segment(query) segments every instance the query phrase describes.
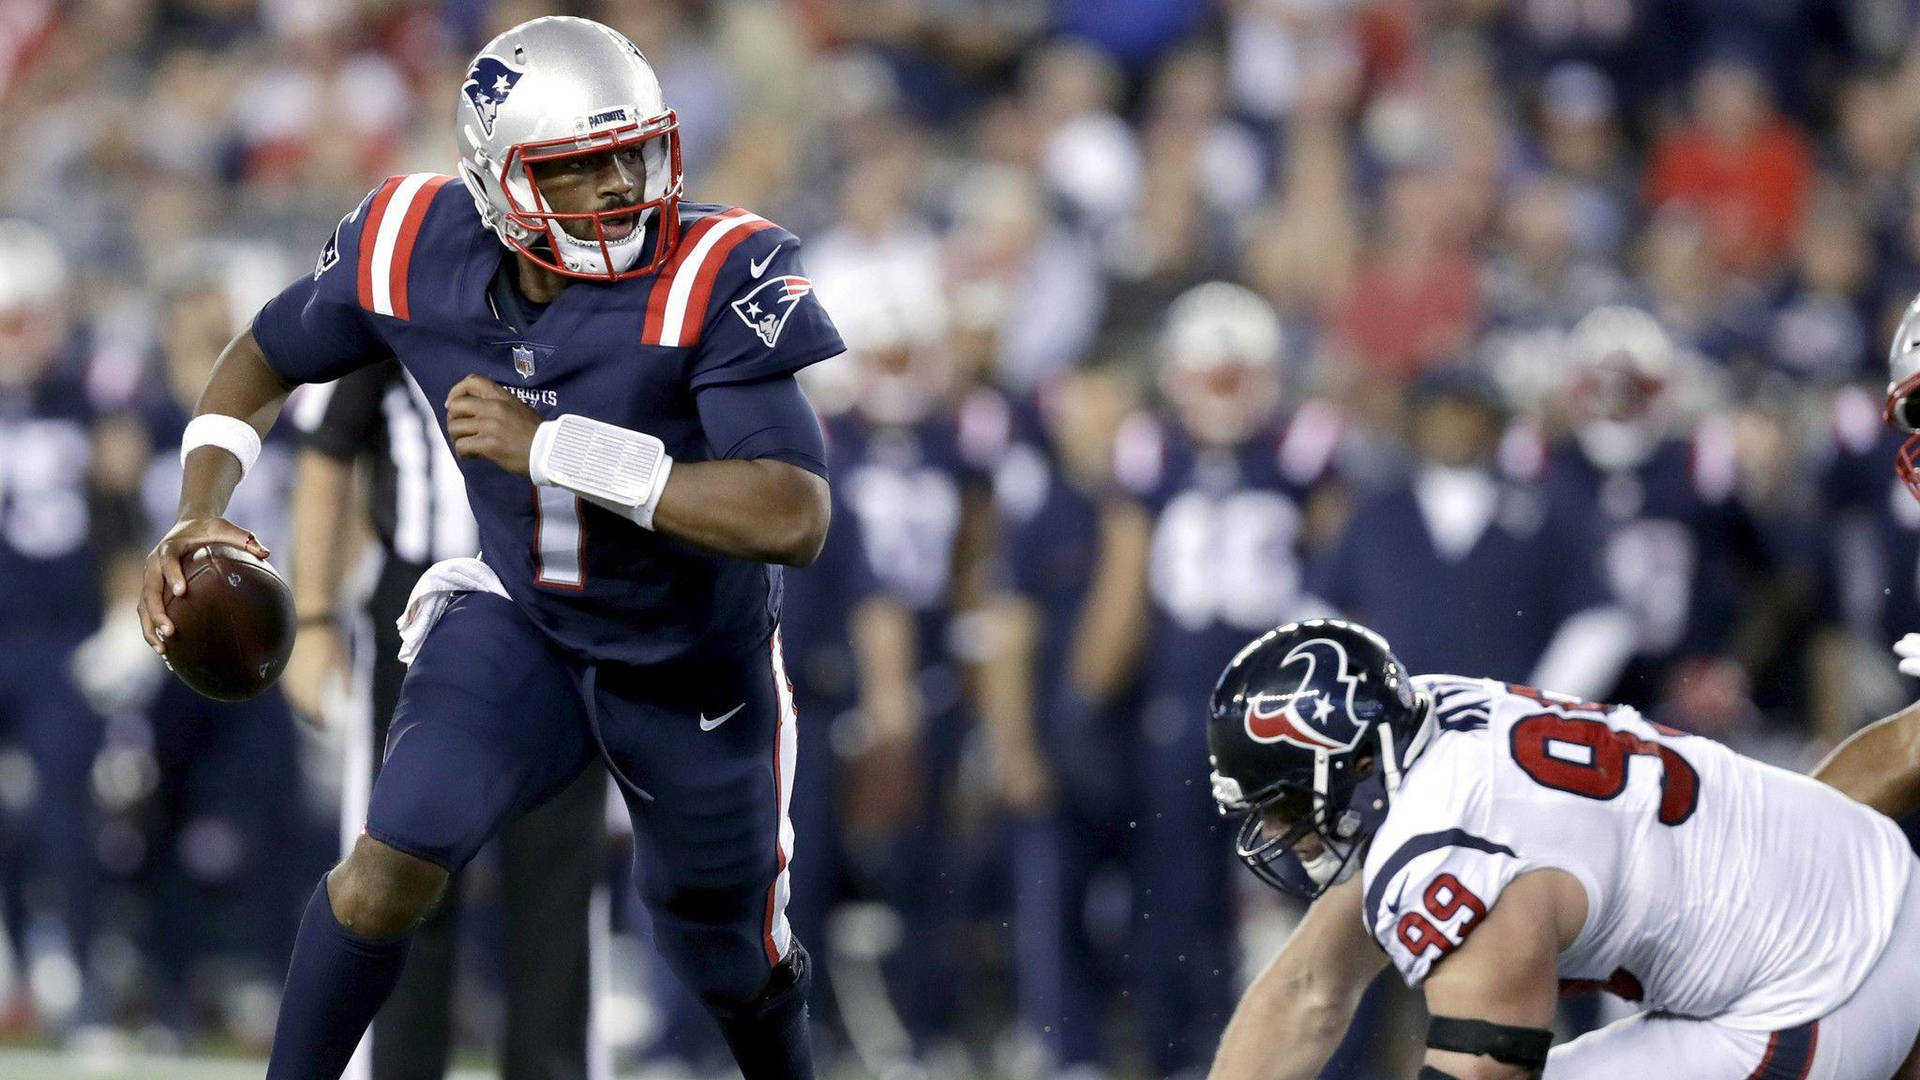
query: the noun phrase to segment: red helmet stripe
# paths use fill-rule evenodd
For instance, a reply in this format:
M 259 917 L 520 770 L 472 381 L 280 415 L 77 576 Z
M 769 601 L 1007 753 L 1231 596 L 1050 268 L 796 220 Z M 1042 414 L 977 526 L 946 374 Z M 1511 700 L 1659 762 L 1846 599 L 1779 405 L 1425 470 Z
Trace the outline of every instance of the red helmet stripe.
M 406 177 L 394 176 L 382 183 L 373 196 L 366 218 L 360 227 L 357 266 L 357 299 L 361 307 L 370 311 L 375 309 L 373 282 L 375 248 L 380 223 L 395 192 Z
M 390 305 L 394 316 L 403 320 L 409 318 L 408 279 L 411 257 L 424 217 L 439 189 L 452 180 L 450 176 L 440 175 L 426 181 L 413 195 L 406 209 L 392 253 L 389 286 Z

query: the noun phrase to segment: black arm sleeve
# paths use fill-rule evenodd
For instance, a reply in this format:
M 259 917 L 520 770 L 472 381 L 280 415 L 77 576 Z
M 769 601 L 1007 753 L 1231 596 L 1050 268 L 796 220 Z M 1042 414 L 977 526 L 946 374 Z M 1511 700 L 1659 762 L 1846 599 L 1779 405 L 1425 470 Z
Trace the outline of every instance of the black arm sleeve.
M 295 404 L 292 418 L 301 435 L 302 445 L 337 461 L 349 462 L 374 444 L 386 390 L 397 373 L 398 362 L 391 360 L 351 372 L 332 383 L 308 388 L 301 393 L 315 397 Z
M 796 380 L 789 375 L 750 383 L 711 385 L 697 392 L 695 402 L 713 456 L 718 459 L 768 459 L 784 461 L 825 478 L 827 474 L 825 443 L 816 415 Z

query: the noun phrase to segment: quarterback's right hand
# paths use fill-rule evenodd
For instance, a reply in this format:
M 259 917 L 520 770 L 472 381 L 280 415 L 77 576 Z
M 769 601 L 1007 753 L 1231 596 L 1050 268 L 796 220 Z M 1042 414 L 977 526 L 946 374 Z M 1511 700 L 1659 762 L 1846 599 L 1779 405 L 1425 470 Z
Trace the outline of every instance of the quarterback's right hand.
M 225 544 L 244 549 L 263 560 L 270 552 L 250 533 L 220 517 L 183 518 L 174 525 L 149 554 L 145 562 L 139 609 L 143 633 L 148 644 L 159 654 L 165 653 L 165 639 L 174 633 L 174 627 L 165 614 L 165 594 L 184 595 L 187 588 L 181 559 L 201 547 L 211 544 Z

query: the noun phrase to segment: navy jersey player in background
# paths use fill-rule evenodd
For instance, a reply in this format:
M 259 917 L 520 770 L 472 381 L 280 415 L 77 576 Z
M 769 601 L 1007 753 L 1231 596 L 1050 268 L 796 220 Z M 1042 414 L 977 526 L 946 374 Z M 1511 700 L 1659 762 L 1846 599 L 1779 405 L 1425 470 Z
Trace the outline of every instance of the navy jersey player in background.
M 162 591 L 182 592 L 181 558 L 210 541 L 265 548 L 221 514 L 290 388 L 396 356 L 430 401 L 462 466 L 484 556 L 439 564 L 415 587 L 402 653 L 411 659 L 360 842 L 315 890 L 299 929 L 267 1076 L 275 1080 L 336 1077 L 400 972 L 411 931 L 439 898 L 447 880 L 504 823 L 563 789 L 597 756 L 615 775 L 644 844 L 638 874 L 662 955 L 715 1017 L 746 1078 L 812 1076 L 806 1029 L 807 956 L 787 925 L 795 715 L 777 631 L 782 564 L 807 564 L 821 549 L 830 512 L 820 429 L 792 373 L 844 348 L 799 267 L 797 238 L 745 210 L 682 202 L 677 123 L 646 60 L 626 38 L 587 20 L 542 17 L 501 34 L 476 57 L 455 101 L 463 182 L 423 173 L 388 180 L 342 220 L 312 275 L 287 288 L 223 352 L 185 437 L 179 521 L 147 559 L 141 612 L 149 643 L 162 652 L 171 635 Z
M 12 952 L 22 970 L 56 968 L 73 973 L 93 997 L 87 961 L 99 883 L 92 839 L 95 811 L 88 781 L 102 737 L 102 721 L 88 707 L 68 669 L 76 648 L 98 623 L 97 591 L 101 510 L 125 498 L 137 480 L 123 475 L 107 484 L 109 457 L 90 431 L 97 409 L 88 391 L 79 335 L 67 317 L 69 288 L 65 261 L 54 237 L 25 221 L 0 221 L 0 586 L 9 600 L 0 610 L 0 759 L 24 755 L 30 795 L 0 810 L 0 913 Z M 15 987 L 0 979 L 0 1022 L 17 1023 L 30 1018 L 37 1005 L 24 976 Z M 97 1018 L 71 1013 L 78 1000 L 39 1002 L 48 1019 L 59 1024 Z
M 1733 425 L 1717 417 L 1698 417 L 1693 407 L 1705 381 L 1653 316 L 1632 307 L 1614 306 L 1593 310 L 1574 327 L 1567 348 L 1566 434 L 1549 449 L 1540 483 L 1568 518 L 1598 521 L 1602 572 L 1619 608 L 1633 622 L 1633 653 L 1612 686 L 1597 688 L 1597 699 L 1631 706 L 1692 732 L 1716 720 L 1697 707 L 1701 687 L 1746 687 L 1749 671 L 1767 670 L 1780 659 L 1768 654 L 1766 624 L 1780 621 L 1781 573 L 1766 538 L 1769 522 L 1756 520 L 1739 495 L 1740 469 Z
M 1210 850 L 1223 841 L 1219 817 L 1192 778 L 1191 763 L 1205 759 L 1205 732 L 1188 703 L 1203 698 L 1248 631 L 1327 610 L 1305 587 L 1305 562 L 1318 535 L 1331 533 L 1338 483 L 1333 466 L 1343 427 L 1324 402 L 1285 402 L 1282 324 L 1268 301 L 1238 285 L 1211 281 L 1184 292 L 1169 308 L 1163 333 L 1161 383 L 1170 407 L 1166 418 L 1130 417 L 1116 439 L 1115 477 L 1134 498 L 1131 506 L 1105 514 L 1102 556 L 1126 603 L 1110 603 L 1101 582 L 1089 602 L 1103 624 L 1115 627 L 1105 656 L 1089 662 L 1085 691 L 1114 701 L 1119 678 L 1139 656 L 1138 756 L 1142 797 L 1134 874 L 1143 932 L 1138 954 L 1142 1022 L 1157 1075 L 1173 1076 L 1201 1068 L 1231 1009 L 1236 922 L 1231 904 L 1231 866 Z

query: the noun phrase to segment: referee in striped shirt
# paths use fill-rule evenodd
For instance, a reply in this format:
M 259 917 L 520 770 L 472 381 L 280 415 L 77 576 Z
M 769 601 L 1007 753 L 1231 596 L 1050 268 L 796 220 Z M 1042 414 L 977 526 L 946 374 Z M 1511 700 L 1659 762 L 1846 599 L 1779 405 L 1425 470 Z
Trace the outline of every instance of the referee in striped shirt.
M 479 542 L 460 473 L 440 434 L 430 404 L 395 360 L 302 391 L 290 410 L 303 439 L 293 506 L 293 579 L 300 625 L 297 649 L 281 683 L 297 713 L 319 725 L 328 708 L 328 684 L 350 668 L 371 722 L 349 741 L 342 802 L 343 847 L 358 836 L 406 668 L 399 661 L 396 624 L 415 581 L 436 560 L 476 554 Z M 595 766 L 563 793 L 502 831 L 499 842 L 507 1013 L 501 1057 L 503 1080 L 580 1080 L 589 1076 L 588 1025 L 590 1008 L 588 911 L 594 883 L 603 863 L 605 774 Z M 379 1015 L 348 1076 L 385 1080 L 438 1080 L 446 1074 L 450 1054 L 457 902 L 445 901 L 416 934 L 403 976 Z M 336 606 L 369 522 L 383 558 L 363 615 Z M 352 512 L 357 492 L 365 494 L 367 520 Z M 604 1060 L 594 1060 L 593 1074 L 604 1074 Z

